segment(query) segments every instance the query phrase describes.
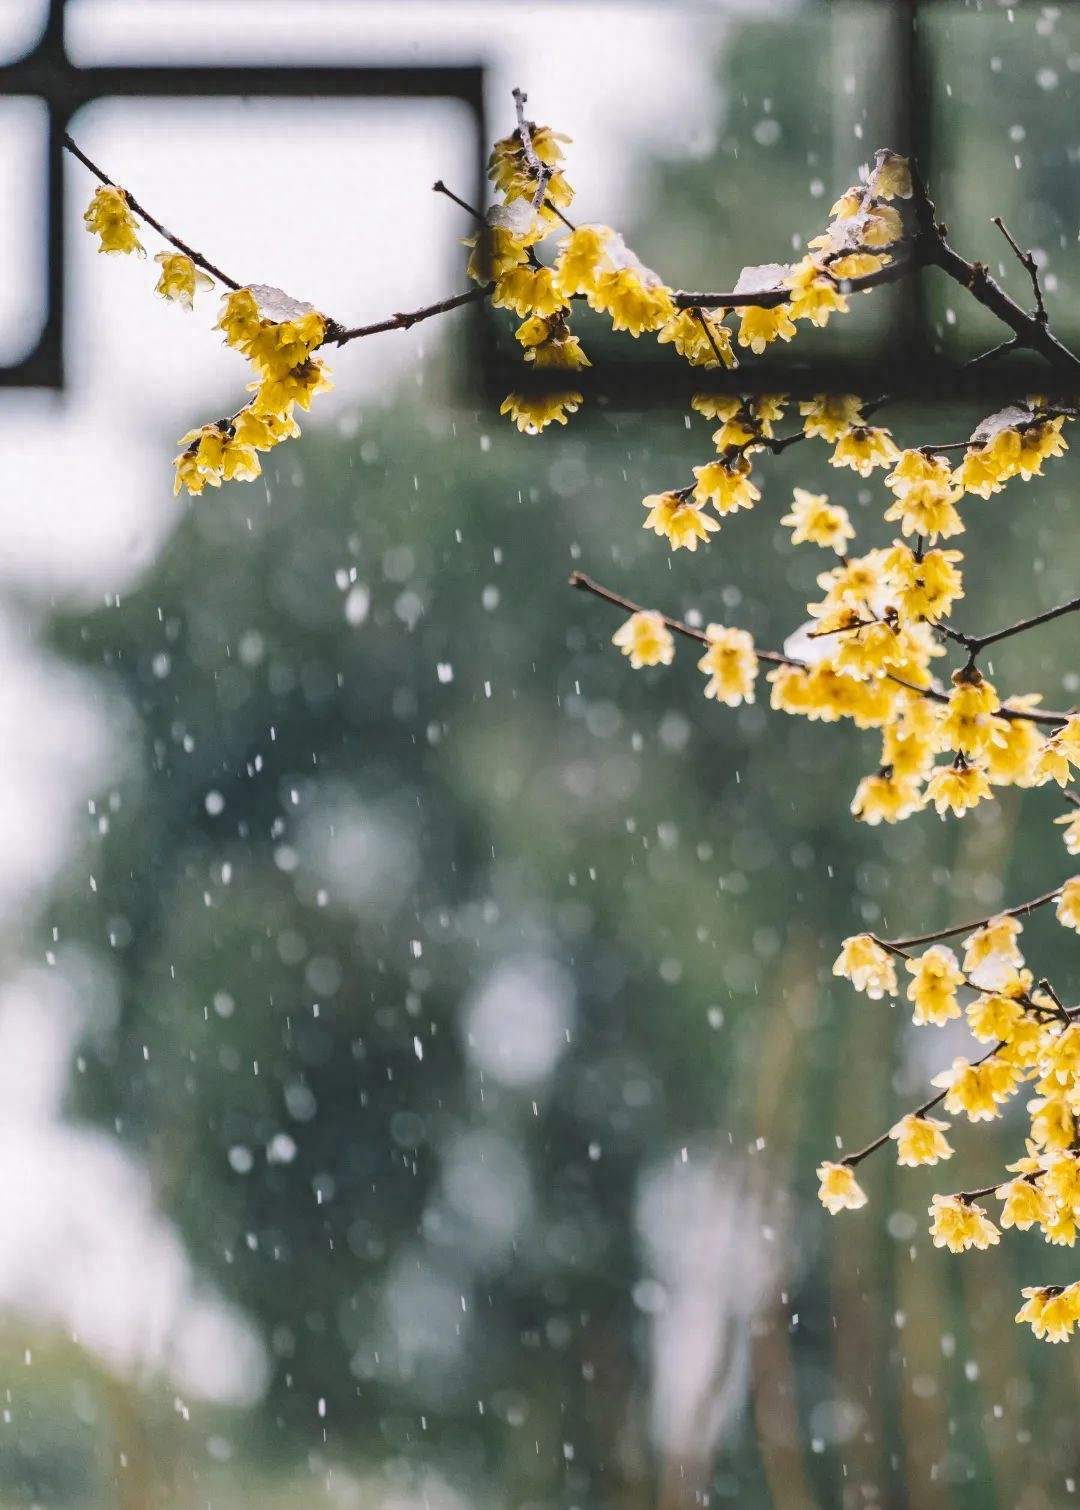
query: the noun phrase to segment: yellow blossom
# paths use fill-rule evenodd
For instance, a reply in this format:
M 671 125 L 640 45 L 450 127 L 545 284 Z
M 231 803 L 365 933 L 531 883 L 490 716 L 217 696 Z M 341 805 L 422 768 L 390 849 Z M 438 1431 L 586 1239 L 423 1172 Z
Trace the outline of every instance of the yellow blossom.
M 197 467 L 206 474 L 214 474 L 222 472 L 224 451 L 227 435 L 218 424 L 208 424 L 184 434 L 179 443 L 182 447 L 194 449 Z
M 820 1184 L 818 1195 L 821 1202 L 832 1215 L 843 1209 L 858 1209 L 867 1204 L 867 1196 L 857 1182 L 853 1168 L 847 1164 L 824 1161 L 816 1171 Z
M 500 414 L 508 414 L 521 433 L 532 435 L 538 434 L 551 422 L 567 425 L 569 414 L 576 412 L 583 400 L 581 392 L 566 391 L 539 395 L 530 395 L 513 392 L 506 397 L 500 407 Z
M 285 439 L 298 437 L 302 431 L 291 414 L 283 415 L 258 413 L 248 406 L 239 412 L 234 421 L 235 438 L 239 444 L 261 451 L 268 451 Z
M 920 794 L 917 782 L 899 775 L 889 766 L 875 773 L 862 777 L 849 808 L 856 820 L 875 826 L 881 822 L 895 823 L 909 816 L 920 806 Z
M 508 201 L 524 198 L 532 199 L 537 187 L 536 170 L 530 165 L 519 127 L 511 135 L 496 142 L 489 159 L 488 176 Z M 553 131 L 548 126 L 531 124 L 530 133 L 533 155 L 544 165 L 555 170 L 547 183 L 546 194 L 563 209 L 571 202 L 573 194 L 559 169 L 564 157 L 560 145 L 572 139 Z
M 979 1064 L 972 1064 L 962 1057 L 955 1058 L 951 1068 L 934 1077 L 931 1083 L 936 1087 L 948 1090 L 944 1100 L 944 1110 L 953 1115 L 963 1112 L 972 1121 L 991 1120 L 1000 1115 L 1000 1106 L 1015 1093 L 1019 1069 L 996 1058 L 990 1058 Z
M 876 165 L 870 176 L 868 186 L 872 194 L 879 198 L 890 199 L 896 197 L 906 199 L 912 197 L 913 189 L 909 159 L 887 149 L 880 149 L 876 155 Z
M 257 300 L 249 288 L 241 287 L 223 296 L 220 316 L 215 328 L 224 331 L 226 343 L 235 349 L 245 351 L 260 329 L 261 321 Z
M 670 290 L 652 275 L 629 266 L 600 275 L 587 295 L 589 305 L 596 311 L 611 315 L 613 331 L 626 331 L 636 338 L 644 332 L 655 330 L 669 320 L 675 312 Z
M 758 663 L 751 635 L 746 631 L 710 623 L 706 629 L 708 648 L 697 664 L 698 669 L 710 677 L 705 689 L 705 695 L 731 706 L 754 702 L 754 685 L 758 670 Z
M 830 395 L 826 394 L 799 403 L 799 411 L 804 417 L 804 432 L 809 437 L 819 437 L 832 444 L 849 429 L 862 422 L 862 401 L 854 395 Z
M 560 293 L 567 298 L 577 294 L 593 294 L 596 290 L 599 273 L 612 270 L 612 263 L 604 249 L 614 236 L 614 232 L 605 225 L 584 225 L 576 228 L 570 235 L 559 242 L 560 251 L 554 266 L 554 281 Z
M 577 370 L 591 365 L 576 336 L 569 329 L 565 316 L 560 313 L 546 319 L 535 315 L 526 320 L 515 333 L 516 337 L 525 348 L 525 360 L 532 363 L 539 369 Z
M 864 245 L 872 248 L 888 246 L 902 238 L 902 221 L 897 209 L 887 205 L 871 204 L 866 213 L 862 228 L 861 238 Z
M 1002 1228 L 1014 1227 L 1022 1231 L 1028 1230 L 1031 1226 L 1048 1221 L 1052 1218 L 1053 1210 L 1050 1200 L 1037 1184 L 1023 1177 L 1018 1177 L 998 1187 L 995 1193 L 1004 1203 L 999 1220 Z
M 939 726 L 942 748 L 956 751 L 966 755 L 976 755 L 984 753 L 995 738 L 1000 721 L 993 716 L 1000 706 L 995 687 L 974 668 L 953 674 L 953 690 L 950 695 L 946 713 Z
M 1021 967 L 1025 961 L 1016 941 L 1024 928 L 1018 918 L 1002 914 L 991 918 L 981 927 L 969 935 L 964 944 L 963 970 L 975 979 L 977 984 L 997 987 L 1001 983 L 1000 970 L 1003 966 Z
M 524 265 L 528 262 L 527 240 L 507 227 L 489 226 L 464 240 L 464 244 L 473 247 L 467 265 L 467 275 L 477 283 L 485 285 L 500 278 L 512 268 Z
M 1054 1035 L 1047 1047 L 1040 1065 L 1045 1081 L 1055 1080 L 1064 1087 L 1072 1087 L 1080 1078 L 1080 1025 L 1072 1024 Z
M 847 299 L 839 290 L 835 279 L 815 262 L 813 256 L 808 256 L 794 266 L 784 282 L 793 295 L 790 305 L 791 320 L 807 319 L 820 328 L 825 326 L 832 312 L 847 313 Z
M 749 348 L 756 354 L 760 355 L 770 343 L 779 338 L 787 342 L 796 334 L 796 327 L 791 318 L 790 306 L 785 303 L 769 308 L 750 306 L 743 308 L 737 340 L 740 346 Z
M 875 467 L 888 467 L 898 458 L 899 452 L 888 431 L 883 428 L 861 425 L 856 425 L 843 434 L 838 441 L 830 460 L 833 466 L 848 466 L 864 477 L 870 476 Z
M 935 1247 L 948 1247 L 951 1252 L 961 1252 L 971 1248 L 986 1249 L 998 1243 L 1001 1238 L 998 1230 L 987 1216 L 984 1209 L 955 1195 L 935 1195 L 928 1212 L 933 1219 L 930 1230 Z
M 326 337 L 326 319 L 319 311 L 309 310 L 295 318 L 277 322 L 261 319 L 257 328 L 245 341 L 241 348 L 261 377 L 270 380 L 283 379 L 307 362 Z
M 957 987 L 964 982 L 964 974 L 959 968 L 955 953 L 948 947 L 940 944 L 932 947 L 919 957 L 905 961 L 905 969 L 914 977 L 906 992 L 907 999 L 914 1004 L 913 1020 L 917 1024 L 943 1025 L 946 1021 L 961 1016 L 956 997 Z
M 684 547 L 695 552 L 699 541 L 707 541 L 709 533 L 719 530 L 719 523 L 700 506 L 677 492 L 670 491 L 647 496 L 643 501 L 643 506 L 650 510 L 642 526 L 668 539 L 673 551 Z
M 1042 1228 L 1046 1241 L 1051 1244 L 1071 1247 L 1075 1245 L 1077 1236 L 1077 1227 L 1074 1214 L 1062 1208 L 1058 1208 Z
M 145 251 L 137 237 L 138 222 L 130 209 L 127 195 L 123 189 L 112 185 L 102 185 L 96 191 L 83 217 L 88 231 L 99 236 L 99 252 L 111 254 L 128 254 L 133 252 L 145 257 Z
M 836 258 L 829 263 L 829 270 L 834 277 L 844 281 L 857 279 L 878 271 L 893 259 L 887 254 L 859 251 Z
M 887 554 L 884 563 L 884 574 L 889 579 L 896 605 L 905 618 L 935 620 L 949 616 L 954 602 L 964 596 L 962 575 L 955 563 L 963 559 L 961 551 L 933 549 L 924 552 L 920 559 L 907 545 L 898 542 Z
M 1044 741 L 1036 726 L 1028 718 L 995 719 L 995 734 L 985 752 L 988 776 L 992 784 L 1028 787 L 1041 784 L 1039 764 L 1044 747 Z M 1014 707 L 1024 702 L 1039 701 L 1035 699 L 1011 699 L 1006 707 Z
M 523 318 L 533 313 L 544 318 L 569 308 L 569 304 L 554 282 L 551 269 L 545 267 L 535 268 L 527 265 L 508 269 L 498 278 L 492 296 L 493 307 L 510 309 Z
M 933 804 L 942 818 L 949 809 L 958 817 L 985 798 L 992 796 L 992 791 L 984 769 L 979 765 L 966 763 L 936 767 L 929 778 L 924 795 L 926 805 Z
M 731 332 L 721 321 L 725 311 L 713 309 L 677 310 L 658 331 L 657 339 L 659 344 L 674 344 L 676 351 L 693 365 L 707 369 L 720 367 L 733 368 L 738 364 L 731 345 Z
M 913 1113 L 907 1115 L 891 1128 L 889 1135 L 897 1144 L 897 1161 L 899 1165 L 910 1167 L 925 1165 L 934 1165 L 941 1160 L 950 1158 L 954 1151 L 944 1134 L 950 1124 L 934 1118 Z
M 1080 810 L 1057 817 L 1054 822 L 1059 825 L 1066 825 L 1063 837 L 1066 849 L 1069 854 L 1080 854 Z
M 1062 888 L 1056 908 L 1056 916 L 1061 924 L 1080 932 L 1080 875 L 1067 880 Z
M 1075 761 L 1068 747 L 1063 744 L 1056 733 L 1041 743 L 1033 773 L 1035 784 L 1041 785 L 1053 779 L 1063 789 L 1069 785 L 1072 774 L 1071 768 Z
M 966 492 L 985 498 L 999 491 L 1006 481 L 1017 472 L 1021 449 L 1020 435 L 1015 429 L 1003 428 L 989 442 L 969 444 L 963 461 L 954 474 L 954 482 Z
M 629 659 L 633 669 L 660 664 L 667 665 L 674 659 L 675 647 L 674 639 L 661 614 L 653 611 L 637 611 L 613 634 L 613 642 Z
M 183 486 L 192 495 L 201 495 L 207 484 L 217 487 L 221 486 L 221 477 L 217 472 L 205 472 L 199 465 L 197 457 L 197 446 L 192 445 L 180 453 L 175 459 L 174 495 L 178 494 Z
M 1061 455 L 1069 448 L 1061 432 L 1064 421 L 1060 416 L 1027 426 L 1020 433 L 1020 446 L 1016 461 L 1016 471 L 1025 480 L 1042 475 L 1041 464 L 1043 460 Z
M 192 309 L 194 296 L 197 290 L 210 290 L 215 286 L 213 280 L 197 268 L 191 258 L 181 253 L 158 252 L 154 259 L 162 269 L 155 291 L 166 299 L 179 303 L 188 310 Z
M 1080 1285 L 1074 1284 L 1069 1286 L 1029 1287 L 1020 1291 L 1026 1302 L 1015 1317 L 1016 1322 L 1030 1324 L 1036 1337 L 1055 1343 L 1067 1340 L 1080 1316 Z
M 965 527 L 954 503 L 962 495 L 961 490 L 951 488 L 941 489 L 930 483 L 919 483 L 906 488 L 886 510 L 883 517 L 888 521 L 899 520 L 903 536 L 924 536 L 932 544 L 939 538 L 948 538 L 963 532 Z
M 878 1000 L 887 994 L 896 996 L 898 989 L 894 957 L 867 933 L 845 938 L 840 954 L 832 967 L 833 975 L 849 979 L 856 990 L 863 992 L 872 1000 Z
M 1060 1206 L 1072 1213 L 1080 1213 L 1080 1160 L 1073 1152 L 1057 1151 L 1043 1156 L 1041 1161 L 1045 1171 L 1040 1183 L 1045 1192 Z
M 1075 1119 L 1064 1093 L 1039 1096 L 1028 1101 L 1027 1109 L 1031 1117 L 1031 1139 L 1037 1146 L 1050 1150 L 1065 1150 L 1070 1148 L 1076 1135 Z
M 853 539 L 855 534 L 847 512 L 842 506 L 829 504 L 827 495 L 817 495 L 795 486 L 793 504 L 789 513 L 781 518 L 780 523 L 793 527 L 792 544 L 813 543 L 843 555 L 847 541 Z
M 751 480 L 751 462 L 745 454 L 740 453 L 729 457 L 723 457 L 692 469 L 696 480 L 693 492 L 694 499 L 699 503 L 711 502 L 718 513 L 722 516 L 742 508 L 750 508 L 761 498 L 761 493 Z
M 1024 1020 L 1024 1010 L 1014 999 L 998 994 L 983 994 L 967 1006 L 965 1013 L 970 1031 L 977 1040 L 986 1043 L 1006 1042 L 1013 1037 L 1019 1024 Z
M 308 411 L 312 400 L 317 394 L 334 389 L 329 370 L 320 360 L 310 359 L 277 377 L 266 377 L 247 386 L 256 393 L 251 406 L 259 414 L 290 415 L 295 404 Z

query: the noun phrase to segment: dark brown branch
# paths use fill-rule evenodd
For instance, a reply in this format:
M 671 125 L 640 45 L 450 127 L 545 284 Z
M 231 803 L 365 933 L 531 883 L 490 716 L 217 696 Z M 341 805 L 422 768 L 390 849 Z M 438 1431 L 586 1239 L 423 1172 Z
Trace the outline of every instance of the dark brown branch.
M 652 611 L 599 584 L 582 572 L 574 571 L 568 581 L 572 587 L 584 590 L 631 613 Z M 1069 716 L 1059 712 L 1011 709 L 1002 704 L 996 715 L 1008 719 L 1016 719 L 1057 728 L 1067 722 Z M 920 687 L 893 673 L 886 673 L 889 680 L 938 704 L 948 704 L 949 694 L 934 687 Z M 804 670 L 813 669 L 805 662 L 776 652 L 754 649 L 758 658 L 771 663 L 787 665 Z M 706 643 L 706 633 L 660 613 L 661 620 L 672 631 Z M 694 491 L 694 483 L 678 490 L 673 490 L 679 498 L 688 498 Z M 789 444 L 800 437 L 797 433 L 784 439 Z M 769 445 L 767 440 L 761 444 Z
M 965 647 L 973 657 L 986 647 L 1073 612 L 1080 610 L 1080 595 L 1074 599 L 1026 619 L 1018 621 L 1002 629 L 983 636 L 974 636 L 963 633 L 938 622 L 934 627 L 949 639 Z
M 1025 916 L 1059 897 L 1062 890 L 1060 886 L 1034 899 L 1011 908 L 998 911 L 976 920 L 922 935 L 885 941 L 876 935 L 870 935 L 876 943 L 890 950 L 904 950 L 932 943 L 962 934 L 976 931 L 999 917 L 1018 917 Z
M 755 291 L 695 292 L 677 289 L 672 294 L 673 303 L 679 308 L 716 307 L 736 308 L 741 307 L 774 308 L 791 301 L 792 290 L 782 287 Z M 859 278 L 834 280 L 839 291 L 845 294 L 862 292 L 896 281 L 910 273 L 919 264 L 910 257 L 886 265 Z
M 944 228 L 936 223 L 934 205 L 920 179 L 913 173 L 916 212 L 918 220 L 917 257 L 922 264 L 938 266 L 944 273 L 970 292 L 975 299 L 1013 331 L 1018 344 L 1041 354 L 1058 372 L 1080 373 L 1080 358 L 1051 333 L 1045 320 L 1029 313 L 1007 295 L 983 263 L 966 261 L 947 241 Z
M 399 312 L 383 320 L 364 326 L 339 331 L 327 337 L 327 344 L 343 345 L 353 340 L 393 330 L 405 330 L 422 321 L 489 297 L 495 287 L 494 282 L 410 312 Z
M 631 614 L 650 611 L 629 599 L 599 584 L 582 572 L 573 571 L 568 582 L 574 588 L 586 591 L 622 609 Z M 701 643 L 708 644 L 708 637 L 705 631 L 691 626 L 683 621 L 660 615 L 665 625 L 672 631 Z M 760 650 L 755 647 L 755 653 L 758 659 L 771 663 L 801 667 L 805 664 L 777 652 Z
M 465 201 L 447 187 L 440 178 L 432 186 L 432 191 L 443 195 L 464 210 L 483 227 L 488 226 L 485 217 L 479 210 Z
M 121 189 L 132 211 L 149 225 L 161 236 L 200 268 L 231 290 L 236 290 L 242 286 L 204 256 L 171 232 L 158 220 L 126 189 Z M 107 187 L 120 188 L 78 146 L 70 135 L 64 133 L 63 146 Z
M 991 221 L 1001 231 L 1019 261 L 1028 273 L 1036 302 L 1035 319 L 1045 325 L 1049 318 L 1045 304 L 1036 262 L 1032 252 L 1022 250 L 1008 229 L 1001 216 L 994 216 Z
M 841 1159 L 840 1163 L 853 1168 L 889 1141 L 891 1134 L 888 1130 L 857 1151 Z M 936 1094 L 907 1114 L 917 1117 L 923 1117 L 941 1103 L 949 1093 L 947 1087 Z M 973 1066 L 981 1065 L 997 1054 L 1004 1045 L 1004 1041 L 1000 1041 L 992 1048 L 974 1062 Z
M 722 368 L 726 365 L 709 321 L 703 309 L 697 306 L 693 311 L 702 327 L 718 363 Z

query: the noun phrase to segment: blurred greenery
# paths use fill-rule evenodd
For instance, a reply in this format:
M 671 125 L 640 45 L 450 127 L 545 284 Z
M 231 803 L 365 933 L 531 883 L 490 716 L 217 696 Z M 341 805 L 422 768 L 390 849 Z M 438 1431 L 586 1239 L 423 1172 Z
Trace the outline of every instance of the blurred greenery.
M 195 1405 L 184 1423 L 158 1388 L 109 1381 L 68 1345 L 15 1374 L 25 1338 L 6 1337 L 8 1399 L 18 1424 L 0 1439 L 0 1497 L 11 1506 L 384 1504 L 546 1507 L 1057 1506 L 1080 1469 L 1073 1417 L 1077 1349 L 1047 1349 L 1012 1324 L 1021 1284 L 1070 1277 L 1070 1256 L 1012 1232 L 998 1250 L 956 1259 L 929 1246 L 924 1211 L 941 1173 L 896 1171 L 886 1149 L 866 1171 L 871 1206 L 829 1221 L 815 1202 L 814 1164 L 889 1127 L 963 1039 L 912 1033 L 902 1008 L 857 997 L 829 974 L 840 937 L 869 925 L 900 933 L 980 914 L 1053 885 L 1065 869 L 1052 792 L 1010 793 L 957 825 L 921 815 L 894 830 L 858 828 L 846 812 L 858 778 L 875 765 L 875 737 L 769 714 L 767 691 L 736 713 L 705 702 L 692 648 L 681 643 L 674 667 L 633 673 L 609 643 L 620 615 L 565 585 L 573 567 L 666 612 L 740 624 L 773 648 L 797 625 L 823 561 L 777 526 L 795 481 L 846 503 L 866 545 L 885 539 L 878 483 L 831 471 L 818 447 L 761 463 L 764 500 L 695 556 L 672 557 L 640 528 L 642 495 L 682 479 L 709 451 L 709 425 L 678 413 L 577 415 L 568 430 L 533 441 L 453 404 L 433 372 L 427 401 L 403 397 L 284 449 L 260 483 L 197 500 L 147 580 L 117 608 L 56 621 L 53 642 L 138 717 L 129 771 L 103 799 L 42 929 L 114 971 L 120 1006 L 83 1044 L 71 1107 L 138 1151 L 202 1274 L 253 1318 L 272 1358 L 267 1398 L 248 1414 Z M 721 60 L 722 129 L 700 161 L 641 165 L 651 194 L 633 243 L 647 261 L 706 282 L 717 257 L 763 261 L 815 226 L 876 140 L 869 127 L 844 166 L 831 161 L 835 80 L 856 70 L 855 120 L 880 101 L 882 68 L 858 36 L 794 20 L 739 27 Z M 1080 568 L 1069 458 L 1039 486 L 970 507 L 969 581 L 983 584 L 955 617 L 977 632 L 1072 595 Z M 1080 205 L 1049 147 L 1039 183 L 990 175 L 1004 148 L 977 126 L 978 73 L 997 37 L 972 31 L 954 132 L 949 187 L 989 182 L 993 207 L 1027 232 L 1020 183 L 1072 228 Z M 1041 688 L 1052 707 L 1075 700 L 1075 631 L 1066 620 L 994 658 L 1000 683 Z M 1021 1119 L 960 1134 L 947 1188 L 982 1183 L 1020 1151 Z M 995 76 L 1000 119 L 1019 109 L 1047 39 L 1033 23 L 1013 31 L 1026 60 Z M 1080 974 L 1051 918 L 1029 925 L 1040 969 L 1074 991 Z M 889 414 L 900 440 L 967 434 L 971 413 Z M 757 132 L 766 96 L 781 133 Z M 1047 140 L 1069 139 L 1055 114 Z

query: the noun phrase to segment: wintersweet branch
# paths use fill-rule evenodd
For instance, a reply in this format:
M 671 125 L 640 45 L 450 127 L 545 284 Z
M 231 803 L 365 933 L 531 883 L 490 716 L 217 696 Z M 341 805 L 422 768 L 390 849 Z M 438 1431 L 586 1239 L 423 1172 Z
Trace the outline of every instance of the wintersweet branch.
M 581 571 L 573 571 L 569 579 L 569 586 L 588 592 L 632 614 L 646 611 L 642 606 L 596 582 Z M 705 631 L 694 627 L 683 621 L 660 615 L 667 628 L 673 632 L 701 643 L 708 644 L 708 637 Z M 779 653 L 754 648 L 757 658 L 766 662 L 802 668 L 805 663 Z
M 1018 621 L 1002 629 L 983 636 L 971 636 L 940 623 L 934 626 L 948 638 L 965 647 L 973 657 L 988 646 L 1025 632 L 1030 629 L 1052 621 L 1067 614 L 1080 610 L 1080 595 L 1067 602 L 1026 619 Z
M 588 592 L 632 614 L 646 611 L 643 606 L 596 582 L 584 573 L 574 570 L 569 579 L 569 586 Z M 1059 712 L 1013 709 L 1003 705 L 997 712 L 1000 717 L 1030 722 L 1056 728 L 1066 723 L 1069 715 Z M 886 673 L 889 680 L 936 703 L 944 705 L 949 702 L 949 695 L 937 686 L 920 687 L 892 673 Z M 703 643 L 709 643 L 705 632 L 661 613 L 659 617 L 670 631 Z M 754 648 L 757 659 L 773 664 L 787 665 L 802 670 L 812 669 L 808 662 L 776 652 Z M 692 494 L 695 485 L 691 484 L 674 492 L 685 499 Z M 786 439 L 789 444 L 798 438 L 799 433 Z
M 905 950 L 929 944 L 961 934 L 973 932 L 984 927 L 993 920 L 1002 917 L 1022 917 L 1055 900 L 1060 896 L 1063 887 L 1059 886 L 1036 898 L 1016 906 L 993 913 L 982 918 L 926 934 L 891 940 L 886 940 L 874 935 L 870 935 L 879 946 L 895 951 Z
M 973 297 L 1013 331 L 1018 344 L 1037 352 L 1059 371 L 1080 374 L 1080 359 L 1050 331 L 1044 314 L 1030 314 L 1006 294 L 983 263 L 966 261 L 947 241 L 944 228 L 936 223 L 934 205 L 921 181 L 916 179 L 915 189 L 917 214 L 919 219 L 918 255 L 923 264 L 936 266 L 971 293 Z
M 791 302 L 792 290 L 782 286 L 755 291 L 698 292 L 676 289 L 672 294 L 672 301 L 678 308 L 728 308 L 749 307 L 769 309 Z M 858 278 L 836 279 L 836 287 L 844 294 L 863 292 L 897 281 L 914 270 L 918 264 L 910 257 L 887 264 Z
M 1022 250 L 1006 226 L 1001 216 L 994 215 L 991 222 L 998 228 L 1007 241 L 1020 263 L 1028 273 L 1036 302 L 1035 319 L 1044 324 L 1048 322 L 1049 317 L 1045 304 L 1036 261 L 1032 252 Z
M 132 211 L 146 222 L 161 236 L 194 263 L 198 267 L 230 289 L 237 290 L 241 285 L 194 248 L 171 232 L 142 205 L 126 188 L 123 192 Z M 63 140 L 64 147 L 107 187 L 118 188 L 117 184 L 81 150 L 70 135 L 65 133 Z
M 331 325 L 326 344 L 343 345 L 354 340 L 393 330 L 406 330 L 420 322 L 460 307 L 475 303 L 489 297 L 494 287 L 492 283 L 409 312 L 401 312 L 368 325 L 347 329 L 339 329 Z
M 843 1157 L 839 1162 L 853 1168 L 890 1141 L 891 1132 L 886 1131 L 857 1151 Z M 942 1090 L 915 1108 L 909 1115 L 923 1117 L 941 1103 L 949 1093 L 947 1088 Z M 981 1065 L 993 1057 L 1004 1046 L 1003 1042 L 999 1042 L 973 1063 L 973 1066 Z

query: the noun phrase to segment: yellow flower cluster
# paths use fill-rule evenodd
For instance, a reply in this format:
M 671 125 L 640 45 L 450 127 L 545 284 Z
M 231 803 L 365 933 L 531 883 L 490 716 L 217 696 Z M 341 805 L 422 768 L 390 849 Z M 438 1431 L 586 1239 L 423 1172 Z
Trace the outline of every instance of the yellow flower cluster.
M 677 551 L 707 545 L 725 517 L 762 503 L 752 458 L 803 439 L 826 442 L 831 466 L 868 482 L 880 473 L 880 515 L 891 538 L 849 555 L 856 531 L 845 503 L 798 486 L 781 520 L 793 542 L 831 551 L 838 559 L 816 578 L 820 594 L 768 673 L 772 708 L 826 723 L 846 719 L 881 738 L 880 763 L 859 784 L 850 808 L 860 821 L 895 823 L 925 809 L 961 817 L 1004 786 L 1068 785 L 1080 765 L 1080 716 L 1041 715 L 1036 693 L 1002 695 L 975 662 L 986 642 L 954 632 L 947 622 L 965 594 L 962 552 L 948 543 L 965 533 L 968 497 L 990 498 L 1013 477 L 1038 477 L 1046 460 L 1064 454 L 1066 411 L 1036 397 L 987 417 L 963 443 L 902 448 L 859 397 L 844 393 L 799 400 L 799 430 L 776 435 L 789 403 L 783 395 L 696 395 L 691 409 L 713 424 L 714 456 L 692 467 L 693 483 L 646 496 L 644 525 Z M 872 999 L 899 995 L 898 964 L 902 964 L 915 1025 L 964 1022 L 982 1057 L 957 1056 L 932 1082 L 939 1094 L 898 1120 L 886 1134 L 904 1167 L 934 1166 L 952 1157 L 948 1117 L 991 1122 L 1029 1085 L 1027 1153 L 996 1188 L 935 1195 L 929 1210 L 934 1245 L 956 1252 L 997 1245 L 1002 1230 L 1038 1228 L 1050 1244 L 1074 1245 L 1080 1216 L 1080 1022 L 1024 967 L 1018 917 L 1003 913 L 970 932 L 959 954 L 933 934 L 920 954 L 863 932 L 845 939 L 832 971 Z M 796 264 L 744 267 L 731 305 L 682 306 L 609 227 L 586 224 L 562 236 L 550 268 L 533 251 L 539 239 L 535 198 L 512 239 L 508 219 L 491 220 L 486 264 L 472 271 L 494 281 L 493 301 L 526 319 L 517 336 L 529 360 L 570 369 L 586 362 L 566 323 L 573 299 L 581 299 L 635 336 L 651 330 L 693 367 L 736 367 L 729 315 L 741 311 L 734 341 L 755 353 L 795 336 L 799 320 L 819 326 L 846 310 L 855 285 L 886 267 L 908 234 L 899 202 L 913 197 L 912 173 L 905 158 L 879 151 L 871 171 L 833 205 L 831 224 Z M 760 655 L 746 630 L 709 623 L 699 664 L 708 697 L 735 707 L 754 698 Z M 634 667 L 671 664 L 675 649 L 670 620 L 639 609 L 615 632 L 614 641 Z M 1027 1291 L 1019 1319 L 1053 1341 L 1068 1336 L 1080 1315 L 1080 1285 Z M 819 1199 L 830 1212 L 858 1209 L 868 1201 L 854 1169 L 885 1137 L 861 1152 L 818 1167 Z M 564 420 L 581 398 L 573 393 L 546 399 L 509 398 L 503 409 L 525 430 Z M 1054 893 L 1058 922 L 1080 933 L 1080 874 Z M 524 198 L 532 185 L 510 138 L 495 155 L 517 167 L 502 186 Z M 945 686 L 933 669 L 952 639 L 970 652 Z M 1080 813 L 1063 817 L 1068 853 L 1080 854 Z M 992 1193 L 1001 1204 L 996 1225 L 978 1199 Z
M 326 365 L 312 355 L 325 339 L 327 319 L 316 310 L 285 299 L 275 290 L 242 287 L 225 295 L 216 328 L 223 331 L 226 343 L 247 358 L 255 375 L 248 387 L 255 396 L 234 416 L 187 433 L 179 443 L 183 448 L 175 460 L 174 492 L 202 493 L 207 485 L 218 487 L 223 480 L 252 480 L 262 473 L 258 455 L 301 433 L 293 413 L 297 407 L 308 411 L 314 396 L 333 387 Z M 260 307 L 259 292 L 269 307 L 285 309 L 284 318 L 273 319 Z
M 217 326 L 228 345 L 242 353 L 251 365 L 255 379 L 248 385 L 254 397 L 233 416 L 201 426 L 183 435 L 175 462 L 174 493 L 202 494 L 207 486 L 219 487 L 223 481 L 252 480 L 261 474 L 259 454 L 301 433 L 293 413 L 297 407 L 308 410 L 314 396 L 333 387 L 327 366 L 313 355 L 327 337 L 327 317 L 269 287 L 255 286 L 232 289 L 224 298 Z M 99 237 L 101 252 L 145 254 L 137 236 L 138 224 L 123 190 L 110 185 L 98 188 L 84 216 L 87 229 Z M 160 271 L 155 290 L 163 298 L 191 311 L 196 293 L 214 288 L 214 282 L 185 251 L 167 250 L 155 255 Z
M 887 201 L 912 194 L 907 161 L 893 154 L 837 202 L 829 230 L 809 241 L 806 255 L 792 265 L 773 263 L 744 267 L 735 285 L 732 305 L 690 305 L 685 296 L 678 302 L 660 276 L 644 265 L 612 227 L 595 223 L 573 226 L 564 216 L 575 195 L 564 175 L 562 145 L 569 139 L 531 122 L 495 144 L 487 172 L 502 200 L 487 212 L 481 230 L 469 237 L 468 276 L 490 288 L 493 307 L 511 310 L 524 320 L 557 318 L 565 325 L 575 299 L 611 320 L 612 329 L 638 337 L 651 331 L 690 365 L 706 369 L 738 366 L 728 316 L 739 312 L 737 344 L 759 355 L 775 340 L 791 341 L 800 320 L 824 327 L 832 314 L 848 311 L 847 281 L 878 271 L 891 260 L 891 247 L 906 237 L 902 214 Z M 824 400 L 824 412 L 808 411 L 807 433 L 827 435 L 836 445 L 833 462 L 868 475 L 875 466 L 889 466 L 899 454 L 887 432 L 864 424 L 858 400 Z M 581 394 L 568 388 L 563 394 L 512 393 L 501 407 L 523 433 L 537 434 L 552 422 L 563 423 L 581 405 Z M 542 261 L 542 246 L 558 229 L 561 221 L 567 232 L 555 241 L 555 258 Z M 564 352 L 544 366 L 587 366 L 585 359 L 561 361 Z

